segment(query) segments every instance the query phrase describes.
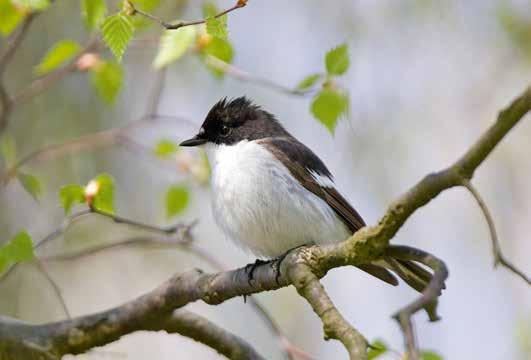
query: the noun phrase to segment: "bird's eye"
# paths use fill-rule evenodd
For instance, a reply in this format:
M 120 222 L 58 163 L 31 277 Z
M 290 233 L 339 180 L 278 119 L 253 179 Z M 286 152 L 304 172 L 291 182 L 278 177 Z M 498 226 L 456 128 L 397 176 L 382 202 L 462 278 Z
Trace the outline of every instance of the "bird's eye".
M 228 136 L 231 133 L 232 129 L 232 128 L 227 125 L 222 125 L 221 129 L 220 130 L 220 135 L 224 137 Z

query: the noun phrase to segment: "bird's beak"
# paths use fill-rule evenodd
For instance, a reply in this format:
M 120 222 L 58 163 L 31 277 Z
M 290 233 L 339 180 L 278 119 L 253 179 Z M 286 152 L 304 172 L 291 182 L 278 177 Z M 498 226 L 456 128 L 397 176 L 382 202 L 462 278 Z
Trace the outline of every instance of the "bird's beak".
M 187 146 L 185 147 L 197 146 L 201 145 L 207 142 L 207 140 L 203 138 L 202 138 L 200 134 L 197 134 L 192 138 L 184 141 L 180 143 L 180 146 Z

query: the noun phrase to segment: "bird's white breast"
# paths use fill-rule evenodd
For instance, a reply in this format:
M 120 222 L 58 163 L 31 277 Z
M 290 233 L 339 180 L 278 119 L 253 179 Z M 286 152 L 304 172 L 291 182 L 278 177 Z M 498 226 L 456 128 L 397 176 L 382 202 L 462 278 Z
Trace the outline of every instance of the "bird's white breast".
M 318 244 L 341 241 L 349 237 L 349 232 L 330 207 L 320 198 L 307 190 L 290 174 L 289 170 L 266 149 L 255 141 L 242 141 L 234 145 L 216 145 L 210 143 L 206 145 L 207 154 L 212 167 L 213 210 L 216 221 L 225 233 L 238 244 L 260 257 L 273 258 L 281 255 L 291 249 L 304 244 Z

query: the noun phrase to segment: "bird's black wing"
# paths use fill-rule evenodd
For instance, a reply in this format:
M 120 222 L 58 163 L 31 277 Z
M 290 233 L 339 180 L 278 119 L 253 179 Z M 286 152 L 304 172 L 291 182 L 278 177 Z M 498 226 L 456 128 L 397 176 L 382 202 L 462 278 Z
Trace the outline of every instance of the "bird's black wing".
M 326 202 L 334 211 L 351 232 L 353 233 L 365 226 L 365 223 L 360 215 L 336 189 L 332 186 L 327 185 L 328 181 L 324 182 L 321 180 L 326 179 L 330 180 L 330 185 L 333 182 L 332 175 L 323 162 L 307 147 L 292 137 L 279 137 L 275 138 L 267 138 L 257 141 L 264 146 L 279 160 L 285 165 L 293 176 L 308 190 Z M 373 264 L 359 264 L 358 268 L 392 285 L 398 285 L 397 279 L 386 268 Z
M 332 175 L 323 162 L 306 146 L 292 137 L 283 137 L 279 138 L 266 138 L 258 141 L 264 146 L 279 160 L 287 167 L 290 172 L 305 188 L 325 201 L 334 211 L 352 233 L 365 226 L 365 223 L 359 214 L 337 190 L 332 186 L 327 186 L 317 178 L 328 179 L 332 183 Z

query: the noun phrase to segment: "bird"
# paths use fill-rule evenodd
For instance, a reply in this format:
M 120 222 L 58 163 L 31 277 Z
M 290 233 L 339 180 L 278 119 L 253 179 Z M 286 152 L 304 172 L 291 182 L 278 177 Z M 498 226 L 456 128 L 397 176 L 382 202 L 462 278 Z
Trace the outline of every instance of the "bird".
M 198 146 L 204 147 L 211 169 L 212 206 L 214 219 L 225 235 L 242 248 L 249 251 L 258 257 L 257 263 L 282 257 L 291 250 L 306 245 L 322 245 L 344 241 L 366 225 L 363 219 L 337 189 L 332 175 L 324 163 L 315 153 L 289 133 L 275 116 L 243 96 L 229 100 L 223 98 L 211 108 L 196 135 L 180 143 L 181 147 Z M 431 279 L 431 273 L 414 262 L 386 257 L 357 267 L 391 285 L 399 285 L 392 271 L 420 293 Z

